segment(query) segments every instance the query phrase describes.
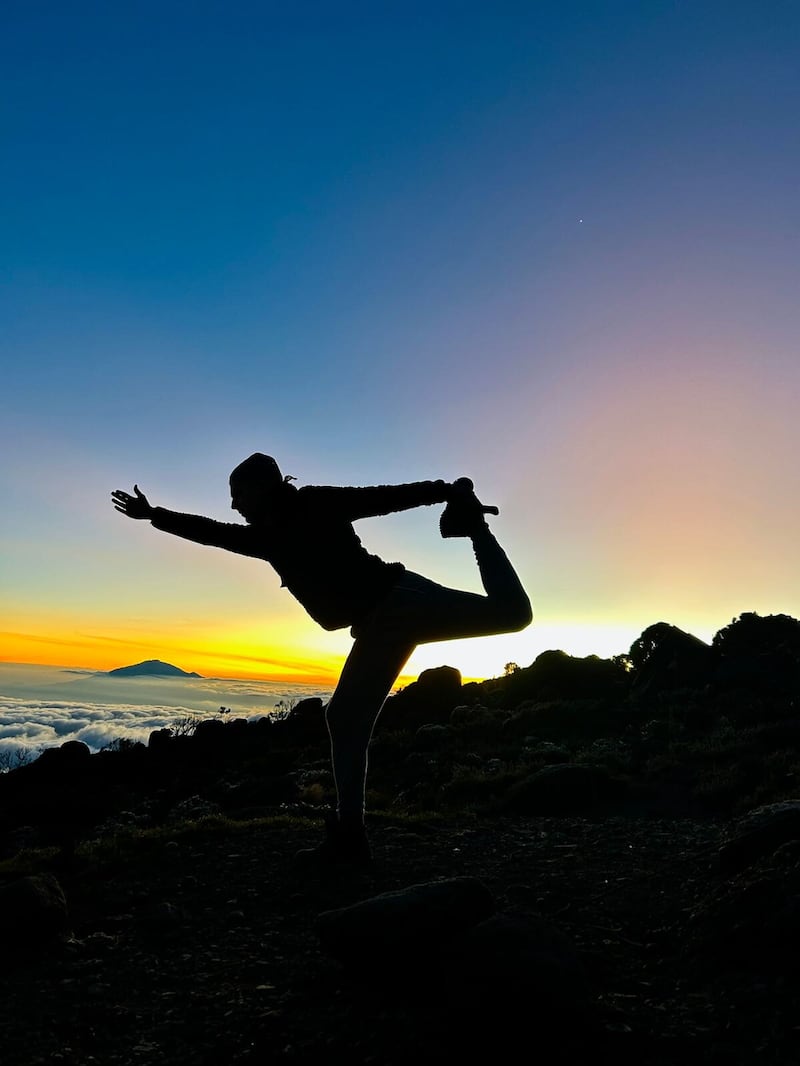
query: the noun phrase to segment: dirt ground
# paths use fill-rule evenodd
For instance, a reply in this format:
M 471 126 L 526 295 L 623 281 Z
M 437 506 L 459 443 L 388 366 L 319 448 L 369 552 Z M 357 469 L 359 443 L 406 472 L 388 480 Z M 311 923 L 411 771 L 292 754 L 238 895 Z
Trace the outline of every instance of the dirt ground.
M 721 877 L 712 864 L 721 828 L 712 822 L 632 819 L 526 818 L 487 821 L 468 817 L 408 824 L 379 821 L 370 829 L 376 864 L 367 872 L 300 877 L 290 859 L 296 849 L 314 843 L 319 830 L 311 824 L 245 822 L 232 831 L 213 827 L 155 840 L 61 875 L 75 937 L 56 948 L 6 957 L 0 1006 L 0 1044 L 4 1066 L 36 1066 L 53 1063 L 107 1066 L 191 1066 L 266 1062 L 397 1064 L 452 1061 L 471 1046 L 501 1062 L 523 1056 L 558 1061 L 559 1030 L 537 1016 L 536 1005 L 514 1026 L 496 1023 L 490 1013 L 470 1021 L 471 1033 L 432 996 L 415 995 L 413 976 L 399 984 L 391 973 L 353 973 L 322 953 L 314 927 L 318 913 L 405 886 L 460 875 L 479 877 L 492 892 L 499 911 L 516 916 L 538 914 L 552 921 L 579 948 L 588 971 L 597 1021 L 585 1041 L 585 1061 L 665 1066 L 705 1063 L 790 1066 L 800 1062 L 798 980 L 693 964 L 687 953 L 687 917 Z M 577 1034 L 560 1025 L 574 1061 Z M 517 1051 L 521 1032 L 530 1043 Z

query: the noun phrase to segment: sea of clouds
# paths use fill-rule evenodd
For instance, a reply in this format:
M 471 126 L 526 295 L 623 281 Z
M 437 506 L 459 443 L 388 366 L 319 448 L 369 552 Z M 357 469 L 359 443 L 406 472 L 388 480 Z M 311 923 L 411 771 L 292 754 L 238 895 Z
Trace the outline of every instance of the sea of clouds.
M 86 670 L 0 663 L 0 753 L 30 755 L 73 739 L 86 743 L 94 752 L 121 738 L 145 742 L 153 729 L 174 727 L 191 716 L 199 720 L 218 715 L 222 707 L 230 708 L 229 717 L 260 717 L 306 696 L 319 696 L 326 700 L 330 692 L 307 685 L 211 678 L 135 678 L 115 677 Z

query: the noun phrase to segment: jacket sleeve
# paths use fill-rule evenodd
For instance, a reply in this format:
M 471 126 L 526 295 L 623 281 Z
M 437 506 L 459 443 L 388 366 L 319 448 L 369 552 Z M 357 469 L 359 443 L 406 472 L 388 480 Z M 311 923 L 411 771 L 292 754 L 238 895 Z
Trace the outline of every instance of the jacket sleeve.
M 160 507 L 156 507 L 151 518 L 152 525 L 160 530 L 200 544 L 218 547 L 244 555 L 259 557 L 254 531 L 248 526 L 220 522 L 206 517 L 176 512 Z
M 420 506 L 446 502 L 449 497 L 450 484 L 442 480 L 393 485 L 362 487 L 308 486 L 298 491 L 302 494 L 308 494 L 307 498 L 323 511 L 343 517 L 350 521 L 402 511 Z

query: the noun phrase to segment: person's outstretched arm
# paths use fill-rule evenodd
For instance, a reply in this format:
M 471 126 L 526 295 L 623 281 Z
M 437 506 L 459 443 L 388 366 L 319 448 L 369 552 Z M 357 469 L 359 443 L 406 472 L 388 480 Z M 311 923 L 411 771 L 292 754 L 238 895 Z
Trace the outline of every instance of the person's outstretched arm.
M 349 521 L 392 513 L 427 505 L 446 503 L 451 497 L 453 486 L 442 480 L 393 485 L 360 487 L 309 486 L 298 491 L 304 494 L 313 494 L 315 504 L 346 517 Z
M 152 506 L 145 495 L 134 484 L 134 496 L 122 490 L 115 490 L 111 495 L 115 509 L 130 518 L 140 520 L 150 520 L 153 526 L 160 530 L 200 544 L 219 547 L 240 554 L 259 557 L 252 529 L 243 525 L 221 522 L 202 516 L 175 512 L 162 507 Z

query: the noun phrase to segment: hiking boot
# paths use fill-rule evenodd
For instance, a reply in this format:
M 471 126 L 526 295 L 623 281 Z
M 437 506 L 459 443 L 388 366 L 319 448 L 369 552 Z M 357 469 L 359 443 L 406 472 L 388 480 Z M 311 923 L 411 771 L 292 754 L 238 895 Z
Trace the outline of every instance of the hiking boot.
M 470 537 L 487 528 L 484 514 L 500 514 L 497 507 L 483 505 L 475 496 L 473 483 L 469 478 L 463 477 L 453 483 L 451 497 L 442 514 L 439 523 L 440 533 L 443 538 Z
M 352 826 L 343 825 L 334 812 L 325 818 L 325 836 L 321 843 L 313 847 L 300 850 L 294 857 L 294 865 L 301 869 L 323 869 L 333 867 L 365 868 L 371 864 L 372 858 L 370 847 L 363 824 L 356 824 Z

